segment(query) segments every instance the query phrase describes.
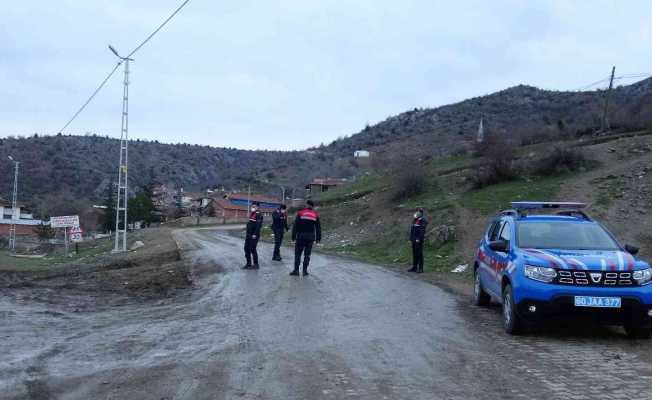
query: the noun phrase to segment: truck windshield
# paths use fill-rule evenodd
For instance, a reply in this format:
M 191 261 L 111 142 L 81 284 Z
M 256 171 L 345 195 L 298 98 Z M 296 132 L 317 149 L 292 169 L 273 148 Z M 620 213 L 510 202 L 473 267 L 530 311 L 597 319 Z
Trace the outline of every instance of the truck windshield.
M 557 249 L 592 250 L 620 250 L 619 246 L 613 239 L 599 224 L 591 222 L 545 221 L 519 221 L 517 227 L 517 241 L 520 248 Z

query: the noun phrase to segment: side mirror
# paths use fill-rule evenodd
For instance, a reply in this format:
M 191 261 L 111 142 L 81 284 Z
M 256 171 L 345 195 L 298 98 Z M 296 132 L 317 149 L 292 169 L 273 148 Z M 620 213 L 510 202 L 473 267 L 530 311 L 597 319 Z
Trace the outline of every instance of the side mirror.
M 624 247 L 627 252 L 633 255 L 635 255 L 639 252 L 639 248 L 638 247 L 626 244 Z
M 509 244 L 507 241 L 503 240 L 496 240 L 498 241 L 493 241 L 488 243 L 489 248 L 494 251 L 506 253 L 509 252 Z

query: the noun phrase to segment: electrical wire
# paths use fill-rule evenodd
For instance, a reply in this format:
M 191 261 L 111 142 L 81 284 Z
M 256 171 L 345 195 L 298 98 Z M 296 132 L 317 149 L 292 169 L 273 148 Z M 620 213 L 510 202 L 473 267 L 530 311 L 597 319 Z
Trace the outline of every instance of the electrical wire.
M 610 80 L 610 77 L 606 77 L 608 78 L 605 78 L 595 82 L 589 84 L 576 89 L 573 90 L 575 91 L 582 91 L 590 88 L 599 84 Z
M 81 113 L 100 91 L 121 65 L 124 60 L 120 60 L 116 65 L 95 90 L 91 95 L 60 130 L 59 133 L 62 133 Z M 130 58 L 155 36 L 158 32 L 188 4 L 191 0 L 184 0 L 180 6 L 176 8 L 172 14 L 166 19 L 144 40 L 130 52 L 126 58 Z
M 139 50 L 169 22 L 173 18 L 190 2 L 190 0 L 186 0 L 162 23 L 142 42 L 126 57 L 129 58 Z
M 626 74 L 614 77 L 614 81 L 628 79 L 632 79 L 645 78 L 652 77 L 652 73 L 635 73 L 633 74 Z M 575 91 L 583 91 L 589 89 L 602 83 L 607 83 L 612 78 L 608 77 L 592 83 L 581 87 L 574 90 Z
M 116 65 L 90 96 L 86 101 L 75 113 L 68 121 L 58 132 L 61 133 L 67 128 L 95 97 L 108 81 L 111 77 L 117 70 L 122 63 L 121 59 Z

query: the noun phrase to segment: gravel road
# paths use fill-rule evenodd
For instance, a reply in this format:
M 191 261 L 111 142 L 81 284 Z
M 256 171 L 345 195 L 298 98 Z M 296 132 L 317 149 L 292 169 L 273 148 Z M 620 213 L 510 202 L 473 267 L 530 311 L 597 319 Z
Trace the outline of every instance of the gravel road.
M 242 241 L 219 229 L 177 230 L 174 235 L 183 252 L 185 260 L 192 263 L 195 288 L 171 300 L 127 304 L 81 311 L 69 306 L 84 297 L 84 293 L 57 294 L 58 302 L 39 302 L 4 289 L 0 293 L 0 399 L 356 399 L 650 399 L 652 387 L 652 342 L 627 340 L 619 330 L 580 326 L 560 326 L 522 337 L 510 337 L 501 332 L 499 308 L 475 308 L 465 299 L 409 276 L 375 266 L 316 253 L 309 277 L 289 277 L 291 252 L 284 248 L 285 263 L 271 262 L 271 244 L 259 244 L 262 265 L 259 271 L 243 271 Z

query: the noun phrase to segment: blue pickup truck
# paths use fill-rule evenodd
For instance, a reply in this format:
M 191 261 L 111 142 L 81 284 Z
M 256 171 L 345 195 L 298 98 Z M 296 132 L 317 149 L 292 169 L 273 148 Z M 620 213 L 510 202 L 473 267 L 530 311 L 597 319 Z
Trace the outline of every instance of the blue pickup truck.
M 519 334 L 525 327 L 559 314 L 590 315 L 600 323 L 623 326 L 628 336 L 638 338 L 649 338 L 652 331 L 652 270 L 647 263 L 636 258 L 638 248 L 628 245 L 622 246 L 609 231 L 585 213 L 586 204 L 565 202 L 512 202 L 512 209 L 503 211 L 492 221 L 480 243 L 474 263 L 474 303 L 479 306 L 487 306 L 492 298 L 502 304 L 504 330 L 510 334 Z

